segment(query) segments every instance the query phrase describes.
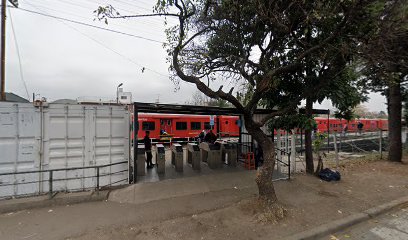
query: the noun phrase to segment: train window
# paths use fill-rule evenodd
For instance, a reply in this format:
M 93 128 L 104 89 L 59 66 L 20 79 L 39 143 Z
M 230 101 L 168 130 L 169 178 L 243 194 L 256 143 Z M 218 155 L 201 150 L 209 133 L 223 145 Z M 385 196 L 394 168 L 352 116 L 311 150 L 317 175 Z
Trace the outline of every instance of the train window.
M 226 121 L 225 120 L 225 124 L 228 124 L 230 122 Z
M 145 131 L 150 130 L 148 131 L 152 130 L 155 130 L 155 122 L 143 122 L 142 125 L 142 130 Z
M 191 122 L 191 130 L 201 130 L 201 122 Z
M 330 127 L 333 127 L 333 124 L 330 124 Z
M 171 126 L 171 120 L 167 120 L 167 125 L 170 126 Z
M 176 130 L 187 130 L 187 122 L 176 122 Z
M 211 122 L 205 122 L 204 125 L 204 129 L 209 130 L 207 129 L 212 129 L 210 123 Z

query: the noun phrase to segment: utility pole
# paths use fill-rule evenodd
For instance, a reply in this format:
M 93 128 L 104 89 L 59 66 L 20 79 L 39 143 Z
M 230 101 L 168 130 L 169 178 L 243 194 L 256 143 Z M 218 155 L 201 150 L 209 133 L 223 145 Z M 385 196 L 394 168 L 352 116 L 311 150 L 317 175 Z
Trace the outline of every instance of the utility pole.
M 6 21 L 6 0 L 2 0 L 1 13 L 1 60 L 1 67 L 0 71 L 1 83 L 1 92 L 0 101 L 6 101 L 5 90 L 5 37 L 6 31 L 5 33 Z
M 6 101 L 5 88 L 5 64 L 6 46 L 5 42 L 6 38 L 6 8 L 7 0 L 1 0 L 1 29 L 1 44 L 0 49 L 1 47 L 1 52 L 0 59 L 1 57 L 0 76 L 1 86 L 0 101 Z M 18 6 L 18 0 L 9 0 L 9 1 L 13 6 L 17 8 Z

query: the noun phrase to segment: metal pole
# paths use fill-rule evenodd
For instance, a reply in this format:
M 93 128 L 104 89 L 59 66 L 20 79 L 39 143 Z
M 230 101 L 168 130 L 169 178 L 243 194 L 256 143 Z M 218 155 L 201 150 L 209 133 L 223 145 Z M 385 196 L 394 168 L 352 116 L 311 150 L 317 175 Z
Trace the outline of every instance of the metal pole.
M 291 163 L 290 165 L 291 159 L 291 153 L 289 153 L 288 156 L 288 178 L 290 181 L 290 177 L 291 173 L 290 175 L 291 170 L 290 172 L 291 168 Z
M 138 132 L 139 128 L 138 123 L 138 109 L 136 103 L 134 103 L 134 107 L 133 118 L 134 119 L 133 126 L 133 150 L 134 154 L 133 159 L 134 157 L 133 172 L 133 183 L 136 183 L 137 179 L 137 159 L 138 141 Z
M 49 171 L 49 199 L 51 199 L 53 195 L 53 171 L 51 171 L 53 170 Z
M 99 180 L 100 174 L 100 169 L 101 168 L 97 167 L 97 182 L 96 191 L 99 196 L 99 192 L 100 178 Z
M 329 141 L 330 135 L 330 130 L 329 126 L 331 125 L 329 125 L 330 119 L 330 110 L 328 109 L 327 125 L 327 135 L 328 133 L 327 137 L 328 135 L 327 140 L 327 151 L 329 154 L 330 150 L 330 139 Z
M 333 135 L 334 137 L 334 149 L 335 153 L 336 167 L 338 170 L 339 166 L 339 159 L 337 145 L 336 133 L 335 131 Z
M 300 135 L 301 135 L 300 149 L 300 153 L 302 157 L 303 155 L 303 129 L 301 129 Z
M 379 144 L 380 159 L 382 159 L 382 129 L 380 129 Z
M 1 88 L 0 101 L 6 101 L 5 88 L 5 53 L 6 49 L 5 48 L 6 32 L 5 27 L 6 29 L 6 0 L 2 0 L 1 15 L 1 67 L 0 72 L 1 72 L 0 76 L 1 80 Z
M 296 170 L 296 131 L 297 130 L 293 129 L 291 141 L 291 152 L 290 156 L 292 156 L 293 160 L 293 171 L 295 174 Z

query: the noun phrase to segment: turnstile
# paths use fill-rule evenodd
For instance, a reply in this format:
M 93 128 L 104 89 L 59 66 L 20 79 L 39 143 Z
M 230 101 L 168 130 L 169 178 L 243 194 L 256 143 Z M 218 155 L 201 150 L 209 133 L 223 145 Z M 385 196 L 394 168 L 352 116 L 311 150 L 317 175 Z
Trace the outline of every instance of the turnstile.
M 213 144 L 205 142 L 204 142 L 200 144 L 200 157 L 202 162 L 207 162 L 209 168 L 213 169 L 220 168 L 222 163 L 221 152 L 221 146 L 219 143 Z
M 157 144 L 156 147 L 156 159 L 157 169 L 157 173 L 162 174 L 166 173 L 165 172 L 165 149 L 163 144 Z
M 138 145 L 137 154 L 137 176 L 144 176 L 146 173 L 146 162 L 145 149 L 144 145 Z
M 236 144 L 230 143 L 224 143 L 222 146 L 222 161 L 223 163 L 227 163 L 229 166 L 236 167 L 237 165 L 237 148 Z
M 187 146 L 187 162 L 193 166 L 191 167 L 195 170 L 199 170 L 201 169 L 200 160 L 200 149 L 198 145 L 193 143 L 188 143 Z
M 171 147 L 172 156 L 171 160 L 173 165 L 174 165 L 177 172 L 183 172 L 183 149 L 181 145 L 177 143 L 174 143 Z

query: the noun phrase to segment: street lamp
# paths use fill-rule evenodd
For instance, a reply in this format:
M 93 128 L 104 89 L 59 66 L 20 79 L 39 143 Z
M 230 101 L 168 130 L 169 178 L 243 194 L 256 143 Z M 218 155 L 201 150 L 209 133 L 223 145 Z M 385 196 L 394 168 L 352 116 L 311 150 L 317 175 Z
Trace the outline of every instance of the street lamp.
M 119 86 L 120 88 L 123 84 L 124 83 L 120 83 L 117 87 L 116 96 L 116 98 L 117 102 L 116 100 L 117 104 L 119 103 L 118 92 Z

